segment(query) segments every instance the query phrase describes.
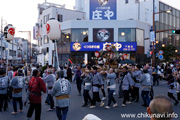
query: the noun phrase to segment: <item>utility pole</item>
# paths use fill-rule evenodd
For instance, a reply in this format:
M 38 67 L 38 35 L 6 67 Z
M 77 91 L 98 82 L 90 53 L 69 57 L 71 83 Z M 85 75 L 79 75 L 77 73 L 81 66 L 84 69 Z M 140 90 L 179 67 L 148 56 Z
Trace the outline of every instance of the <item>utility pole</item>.
M 14 57 L 13 59 L 14 55 L 14 46 L 13 42 L 14 38 L 12 41 L 12 65 L 13 63 L 14 59 L 13 61 Z
M 153 31 L 155 31 L 155 0 L 153 0 Z M 155 41 L 153 41 L 153 49 L 152 62 L 152 66 L 155 67 L 155 50 L 154 49 L 155 45 Z

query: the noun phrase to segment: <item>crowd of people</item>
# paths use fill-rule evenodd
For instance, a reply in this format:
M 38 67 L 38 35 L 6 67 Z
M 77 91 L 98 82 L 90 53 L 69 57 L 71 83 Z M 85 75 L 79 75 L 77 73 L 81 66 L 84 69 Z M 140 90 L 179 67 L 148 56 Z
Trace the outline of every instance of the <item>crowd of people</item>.
M 88 65 L 83 68 L 80 67 L 82 66 L 77 66 L 77 69 L 74 76 L 74 80 L 76 81 L 77 87 L 79 93 L 77 94 L 81 96 L 81 85 L 83 82 L 84 88 L 83 94 L 84 100 L 84 104 L 81 106 L 83 107 L 87 106 L 89 101 L 91 103 L 90 108 L 95 108 L 96 102 L 100 102 L 100 106 L 104 106 L 104 102 L 103 102 L 106 98 L 105 90 L 104 90 L 106 85 L 108 93 L 107 91 L 108 103 L 106 107 L 104 108 L 109 109 L 112 101 L 114 103 L 113 107 L 119 106 L 118 105 L 116 101 L 113 96 L 115 93 L 116 88 L 118 88 L 119 93 L 118 91 L 119 98 L 123 98 L 123 102 L 121 106 L 125 108 L 126 104 L 130 104 L 132 101 L 139 102 L 139 95 L 141 89 L 141 96 L 144 102 L 141 106 L 148 107 L 150 103 L 150 102 L 153 98 L 154 94 L 153 86 L 158 85 L 159 85 L 159 80 L 164 80 L 168 81 L 168 96 L 175 101 L 174 105 L 178 104 L 180 100 L 179 97 L 180 93 L 179 92 L 180 88 L 179 83 L 180 85 L 180 69 L 179 69 L 172 64 L 167 64 L 169 65 L 164 66 L 164 63 L 160 68 L 160 65 L 156 66 L 158 67 L 153 67 L 149 64 L 143 65 L 145 66 L 131 64 L 133 65 L 127 65 L 121 66 L 120 65 L 118 69 L 111 68 L 109 65 L 109 68 L 103 68 L 105 67 L 100 65 L 96 66 L 90 66 Z M 103 99 L 100 99 L 99 94 L 99 90 L 101 90 L 103 95 Z M 92 98 L 90 97 L 89 92 L 92 88 Z M 176 92 L 177 94 L 177 98 L 173 96 Z
M 118 89 L 118 97 L 123 99 L 121 106 L 124 107 L 132 102 L 139 102 L 140 92 L 143 102 L 142 106 L 146 107 L 150 106 L 150 101 L 153 100 L 154 92 L 152 87 L 159 84 L 159 80 L 166 80 L 168 88 L 168 97 L 174 100 L 174 105 L 178 104 L 180 100 L 180 69 L 173 64 L 161 65 L 157 65 L 157 67 L 153 67 L 148 63 L 145 65 L 137 65 L 133 64 L 125 65 L 119 65 L 115 68 L 110 66 L 95 65 L 97 66 L 87 65 L 78 65 L 74 66 L 68 65 L 60 66 L 60 69 L 56 70 L 55 68 L 50 65 L 43 66 L 34 64 L 31 66 L 6 66 L 1 63 L 0 74 L 0 112 L 5 111 L 8 106 L 8 102 L 12 100 L 13 105 L 13 109 L 12 114 L 15 115 L 19 112 L 23 112 L 23 107 L 30 103 L 27 115 L 27 120 L 30 120 L 34 111 L 35 111 L 35 120 L 40 120 L 41 114 L 41 110 L 42 94 L 45 93 L 47 94 L 46 100 L 45 102 L 50 105 L 48 111 L 53 111 L 51 110 L 56 109 L 56 113 L 59 120 L 66 120 L 67 115 L 70 103 L 71 82 L 75 82 L 77 86 L 78 95 L 81 96 L 83 91 L 84 105 L 83 103 L 82 107 L 87 107 L 89 103 L 91 109 L 96 108 L 96 102 L 99 102 L 102 108 L 105 104 L 105 99 L 108 99 L 107 106 L 106 104 L 105 109 L 111 109 L 111 103 L 113 102 L 112 107 L 117 107 L 118 105 L 117 101 L 119 101 L 113 97 Z M 24 103 L 22 98 L 23 96 L 23 88 L 26 92 L 26 97 Z M 100 98 L 100 90 L 103 96 L 104 97 Z M 19 103 L 19 110 L 17 107 L 17 103 Z M 177 92 L 177 97 L 173 95 Z M 56 101 L 53 101 L 55 97 Z

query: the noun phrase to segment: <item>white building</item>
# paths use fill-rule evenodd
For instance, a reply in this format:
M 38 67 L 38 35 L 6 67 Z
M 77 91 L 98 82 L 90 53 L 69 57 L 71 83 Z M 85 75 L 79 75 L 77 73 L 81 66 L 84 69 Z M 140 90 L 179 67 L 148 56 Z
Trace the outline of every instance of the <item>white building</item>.
M 36 24 L 36 28 L 38 35 L 38 40 L 39 54 L 37 58 L 37 61 L 41 63 L 43 65 L 48 62 L 50 66 L 51 64 L 52 66 L 52 52 L 54 49 L 54 45 L 51 40 L 48 39 L 46 31 L 46 25 L 47 21 L 51 18 L 55 18 L 56 19 L 60 22 L 62 22 L 70 20 L 84 20 L 85 18 L 85 13 L 83 12 L 71 10 L 65 9 L 65 6 L 55 4 L 51 3 L 45 3 L 40 5 L 38 5 L 39 15 L 38 19 L 38 23 Z

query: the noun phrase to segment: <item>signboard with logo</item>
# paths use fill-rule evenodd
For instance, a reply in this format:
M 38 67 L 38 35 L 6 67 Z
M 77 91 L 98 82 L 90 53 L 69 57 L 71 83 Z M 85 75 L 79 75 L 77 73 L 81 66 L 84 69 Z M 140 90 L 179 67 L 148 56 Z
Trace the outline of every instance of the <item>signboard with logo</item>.
M 106 46 L 108 45 L 112 46 L 110 45 L 114 45 L 117 51 L 126 51 L 124 52 L 131 51 L 136 51 L 137 49 L 137 42 L 79 42 L 81 43 L 75 42 L 71 42 L 71 49 L 72 53 L 74 51 L 78 52 L 79 51 L 99 51 L 103 49 L 103 51 L 106 51 Z
M 162 60 L 164 58 L 163 55 L 159 55 L 159 59 Z
M 163 55 L 163 50 L 161 50 L 157 53 L 159 53 L 159 55 Z
M 151 42 L 155 42 L 155 33 L 156 32 L 152 31 L 150 33 L 150 40 Z
M 116 8 L 117 4 L 117 0 L 90 0 L 90 20 L 116 20 L 117 6 Z
M 113 42 L 114 40 L 114 29 L 112 28 L 100 28 L 102 29 L 98 28 L 100 29 L 93 29 L 93 42 Z

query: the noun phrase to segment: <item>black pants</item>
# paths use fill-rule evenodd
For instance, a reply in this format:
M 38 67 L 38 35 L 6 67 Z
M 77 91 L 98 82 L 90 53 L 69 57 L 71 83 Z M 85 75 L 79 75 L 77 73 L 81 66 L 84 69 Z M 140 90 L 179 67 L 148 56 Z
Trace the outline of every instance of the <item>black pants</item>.
M 134 100 L 135 98 L 138 102 L 139 98 L 139 88 L 138 87 L 134 87 L 133 92 L 134 90 Z
M 155 84 L 159 85 L 159 75 L 155 74 L 153 76 L 153 85 L 157 85 Z
M 40 120 L 41 112 L 41 103 L 36 104 L 34 103 L 30 103 L 30 106 L 28 110 L 27 117 L 30 118 L 31 118 L 34 111 L 35 109 L 35 120 Z
M 85 104 L 87 104 L 88 100 L 91 101 L 92 101 L 92 100 L 89 94 L 89 90 L 84 90 L 84 93 L 83 93 Z
M 101 102 L 101 100 L 99 96 L 99 92 L 93 92 L 93 99 L 91 105 L 95 106 L 96 104 L 96 102 Z
M 176 103 L 177 99 L 173 96 L 173 93 L 169 93 L 168 91 L 168 97 L 169 97 L 175 101 Z
M 80 80 L 76 80 L 76 83 L 79 94 L 81 94 L 82 81 Z
M 67 79 L 71 82 L 72 82 L 72 75 L 67 75 Z
M 50 108 L 53 109 L 54 105 L 53 95 L 52 97 L 51 94 L 48 94 L 48 96 L 50 103 Z
M 68 111 L 68 107 L 62 107 L 64 108 L 56 107 L 56 114 L 59 120 L 66 120 L 67 115 Z
M 6 107 L 7 107 L 5 101 L 6 103 L 6 97 L 7 99 L 6 95 L 7 96 L 6 94 L 0 94 L 0 110 L 1 112 L 3 107 L 5 111 Z
M 23 110 L 23 106 L 22 97 L 17 97 L 19 98 L 14 97 L 12 98 L 13 102 L 13 106 L 14 112 L 17 112 L 17 102 L 18 102 L 20 107 L 19 110 Z
M 12 98 L 12 92 L 13 88 L 9 86 L 8 91 L 8 95 L 11 100 Z
M 150 96 L 150 100 L 153 100 L 154 94 L 153 86 L 151 86 Z
M 126 101 L 129 101 L 129 90 L 125 90 L 123 91 L 124 97 L 123 104 L 126 104 Z
M 135 95 L 134 90 L 135 89 L 129 88 L 129 93 L 132 95 L 130 96 L 133 100 L 135 96 L 133 95 Z
M 103 89 L 101 89 L 102 93 L 103 93 L 103 97 L 106 97 L 104 89 L 104 85 L 103 84 Z
M 177 93 L 177 97 L 180 102 L 180 93 Z

